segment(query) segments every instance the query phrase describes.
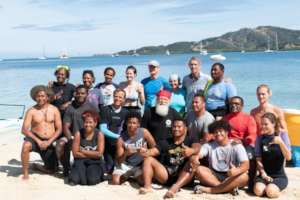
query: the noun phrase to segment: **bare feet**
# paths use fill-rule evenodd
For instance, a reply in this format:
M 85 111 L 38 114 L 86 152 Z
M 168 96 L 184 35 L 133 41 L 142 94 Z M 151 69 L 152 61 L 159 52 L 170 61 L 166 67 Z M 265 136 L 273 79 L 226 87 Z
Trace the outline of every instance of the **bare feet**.
M 22 179 L 23 180 L 25 180 L 23 181 L 29 180 L 29 175 L 27 174 L 23 174 Z
M 206 187 L 198 185 L 194 187 L 194 193 L 197 194 L 207 193 L 211 193 L 211 188 L 210 187 Z
M 153 189 L 151 188 L 147 188 L 141 187 L 139 190 L 139 194 L 145 194 L 153 192 Z

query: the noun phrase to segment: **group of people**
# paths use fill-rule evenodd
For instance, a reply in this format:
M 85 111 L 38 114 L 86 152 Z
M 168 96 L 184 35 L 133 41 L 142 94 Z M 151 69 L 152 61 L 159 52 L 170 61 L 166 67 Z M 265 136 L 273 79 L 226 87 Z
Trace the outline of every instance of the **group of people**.
M 192 57 L 188 62 L 190 73 L 181 80 L 179 74 L 171 74 L 168 81 L 159 75 L 160 63 L 152 59 L 148 64 L 150 76 L 139 82 L 135 79 L 137 71 L 133 65 L 126 68 L 126 81 L 117 84 L 112 81 L 117 71 L 108 66 L 104 71 L 104 82 L 96 84 L 93 70 L 84 70 L 82 76 L 82 84 L 75 86 L 68 82 L 70 75 L 70 68 L 65 65 L 58 65 L 55 71 L 56 81 L 51 81 L 47 85 L 38 85 L 32 88 L 30 94 L 36 104 L 27 111 L 21 132 L 25 135 L 21 156 L 23 169 L 23 179 L 29 179 L 29 156 L 31 151 L 38 152 L 45 165 L 32 164 L 34 169 L 47 173 L 56 173 L 62 165 L 63 175 L 68 178 L 70 184 L 94 185 L 109 178 L 111 184 L 121 184 L 129 179 L 135 180 L 141 185 L 140 194 L 145 194 L 153 191 L 152 186 L 153 181 L 170 187 L 164 197 L 172 199 L 182 186 L 193 185 L 195 193 L 227 193 L 238 194 L 238 189 L 247 186 L 249 191 L 258 196 L 278 197 L 281 191 L 287 187 L 288 181 L 284 168 L 286 160 L 291 160 L 291 151 L 284 114 L 280 108 L 269 103 L 269 98 L 272 94 L 268 85 L 258 85 L 256 93 L 259 105 L 249 113 L 243 112 L 244 100 L 237 93 L 236 87 L 229 81 L 224 78 L 225 66 L 220 63 L 213 63 L 210 76 L 201 72 L 201 61 L 196 57 Z M 70 162 L 72 153 L 74 160 Z

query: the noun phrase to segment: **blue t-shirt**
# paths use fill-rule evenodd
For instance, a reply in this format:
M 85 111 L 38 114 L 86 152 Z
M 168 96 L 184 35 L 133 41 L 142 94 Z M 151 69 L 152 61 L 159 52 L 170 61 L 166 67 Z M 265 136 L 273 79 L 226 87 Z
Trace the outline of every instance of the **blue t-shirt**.
M 208 111 L 215 110 L 219 107 L 223 107 L 226 105 L 226 101 L 229 101 L 230 98 L 237 95 L 237 91 L 234 85 L 230 83 L 227 83 L 223 81 L 222 82 L 216 83 L 211 84 L 208 88 L 206 95 L 206 108 Z
M 170 89 L 170 86 L 167 80 L 160 76 L 155 79 L 151 79 L 150 77 L 143 79 L 141 83 L 142 83 L 144 87 L 145 97 L 146 101 L 145 102 L 145 107 L 153 107 L 155 106 L 156 98 L 156 94 L 162 89 Z
M 170 107 L 174 109 L 178 112 L 180 113 L 184 113 L 185 111 L 185 107 L 186 103 L 185 98 L 186 93 L 184 89 L 182 88 L 180 88 L 176 91 L 170 91 L 172 94 L 171 98 Z

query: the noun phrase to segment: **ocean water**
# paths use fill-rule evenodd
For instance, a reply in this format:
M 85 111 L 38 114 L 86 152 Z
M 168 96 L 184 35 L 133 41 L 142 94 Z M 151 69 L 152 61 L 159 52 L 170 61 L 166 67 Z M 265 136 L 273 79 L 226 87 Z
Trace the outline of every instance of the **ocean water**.
M 187 63 L 191 56 L 198 56 L 202 61 L 202 72 L 209 74 L 211 66 L 214 62 L 209 59 L 209 56 L 204 56 L 197 54 L 177 54 L 168 56 L 164 55 L 130 56 L 108 57 L 110 56 L 96 57 L 72 58 L 64 60 L 57 59 L 37 60 L 8 60 L 0 61 L 0 89 L 1 95 L 0 104 L 21 104 L 26 106 L 26 109 L 34 104 L 29 94 L 30 90 L 34 85 L 41 84 L 46 84 L 51 80 L 55 80 L 54 72 L 57 64 L 68 64 L 71 68 L 71 76 L 69 82 L 76 84 L 81 83 L 81 75 L 83 70 L 88 69 L 92 69 L 96 76 L 96 83 L 103 81 L 103 71 L 107 66 L 111 66 L 115 68 L 117 73 L 113 81 L 117 83 L 125 80 L 125 70 L 128 65 L 133 65 L 137 67 L 138 74 L 137 79 L 140 80 L 148 76 L 148 71 L 147 62 L 153 59 L 158 60 L 161 65 L 160 75 L 166 78 L 172 73 L 177 73 L 182 78 L 190 72 Z M 255 92 L 258 85 L 264 83 L 270 86 L 273 94 L 271 98 L 272 103 L 281 107 L 286 108 L 300 109 L 300 51 L 291 51 L 289 52 L 276 52 L 272 53 L 256 52 L 248 52 L 242 54 L 241 52 L 223 53 L 227 58 L 223 63 L 225 66 L 225 76 L 231 78 L 238 91 L 238 95 L 242 96 L 245 101 L 245 111 L 250 111 L 253 107 L 257 106 L 257 102 Z M 0 119 L 20 116 L 22 108 L 6 107 L 0 105 Z

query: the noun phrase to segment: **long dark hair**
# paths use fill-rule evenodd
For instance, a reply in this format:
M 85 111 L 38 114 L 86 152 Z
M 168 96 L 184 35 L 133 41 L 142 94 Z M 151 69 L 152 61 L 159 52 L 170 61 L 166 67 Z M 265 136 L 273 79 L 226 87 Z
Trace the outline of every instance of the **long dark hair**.
M 268 112 L 264 114 L 263 114 L 262 118 L 266 118 L 270 120 L 271 123 L 275 125 L 275 131 L 274 135 L 277 136 L 279 135 L 280 131 L 280 124 L 279 119 L 272 113 Z

